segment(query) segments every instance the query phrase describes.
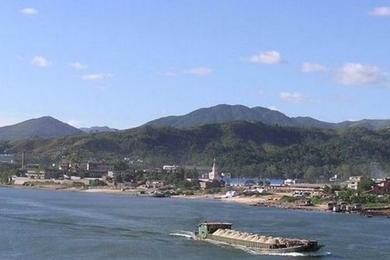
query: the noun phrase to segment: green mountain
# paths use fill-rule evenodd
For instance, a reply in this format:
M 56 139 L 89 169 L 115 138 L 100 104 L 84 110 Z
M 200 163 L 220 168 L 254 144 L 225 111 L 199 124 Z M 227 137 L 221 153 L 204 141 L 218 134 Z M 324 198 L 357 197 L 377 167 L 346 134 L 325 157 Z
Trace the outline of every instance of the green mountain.
M 326 178 L 335 174 L 345 176 L 390 170 L 390 129 L 375 131 L 363 128 L 329 129 L 270 126 L 258 122 L 254 123 L 239 121 L 227 123 L 208 125 L 185 129 L 166 127 L 141 127 L 114 133 L 102 133 L 78 136 L 72 136 L 49 140 L 36 140 L 5 142 L 0 145 L 0 151 L 5 150 L 10 153 L 19 153 L 24 150 L 32 157 L 39 158 L 48 162 L 52 162 L 64 157 L 78 161 L 91 158 L 110 160 L 114 161 L 126 157 L 133 161 L 141 160 L 145 163 L 142 167 L 160 166 L 164 164 L 201 165 L 210 165 L 212 158 L 216 158 L 222 170 L 245 176 L 292 177 L 322 176 Z
M 146 123 L 146 125 L 155 126 L 169 126 L 179 128 L 187 128 L 201 125 L 223 123 L 235 121 L 262 122 L 265 124 L 274 125 L 276 124 L 284 126 L 291 126 L 295 125 L 292 119 L 281 113 L 280 112 L 261 107 L 248 108 L 248 107 L 241 105 L 229 105 L 223 104 L 207 108 L 202 108 L 182 116 L 170 116 L 162 118 Z
M 202 108 L 185 115 L 179 116 L 171 116 L 165 117 L 151 121 L 145 124 L 151 126 L 168 126 L 178 128 L 187 128 L 209 124 L 223 123 L 236 121 L 259 122 L 269 125 L 289 126 L 300 127 L 332 128 L 357 127 L 364 127 L 370 129 L 380 129 L 390 127 L 390 120 L 373 120 L 347 121 L 339 123 L 331 123 L 322 121 L 309 117 L 289 117 L 280 112 L 262 107 L 255 107 L 251 108 L 241 105 L 229 105 L 223 104 L 207 108 Z
M 46 116 L 40 118 L 28 120 L 17 124 L 3 127 L 0 127 L 0 140 L 19 140 L 23 139 L 46 138 L 56 138 L 71 135 L 83 134 L 84 133 L 80 130 L 71 126 L 51 117 Z

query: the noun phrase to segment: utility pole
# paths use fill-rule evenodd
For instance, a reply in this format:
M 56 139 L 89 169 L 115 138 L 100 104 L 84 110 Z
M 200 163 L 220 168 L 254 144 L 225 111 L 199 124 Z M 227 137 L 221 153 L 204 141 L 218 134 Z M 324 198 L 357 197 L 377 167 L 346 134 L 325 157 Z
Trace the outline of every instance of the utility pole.
M 22 154 L 22 170 L 24 170 L 25 166 L 25 151 L 23 151 Z

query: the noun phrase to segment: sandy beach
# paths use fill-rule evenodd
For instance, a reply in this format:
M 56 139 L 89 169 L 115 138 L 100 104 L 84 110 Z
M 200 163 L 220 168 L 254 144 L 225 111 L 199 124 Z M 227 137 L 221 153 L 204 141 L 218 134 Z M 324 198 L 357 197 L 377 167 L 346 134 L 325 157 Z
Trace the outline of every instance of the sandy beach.
M 251 206 L 264 207 L 272 207 L 289 209 L 308 210 L 315 211 L 319 211 L 323 212 L 327 210 L 327 205 L 323 204 L 312 206 L 302 206 L 291 203 L 282 203 L 279 201 L 281 197 L 286 194 L 276 194 L 260 196 L 237 196 L 228 198 L 224 195 L 218 194 L 191 195 L 186 195 L 172 196 L 176 198 L 191 199 L 206 199 L 217 200 L 229 203 L 236 203 L 243 204 Z

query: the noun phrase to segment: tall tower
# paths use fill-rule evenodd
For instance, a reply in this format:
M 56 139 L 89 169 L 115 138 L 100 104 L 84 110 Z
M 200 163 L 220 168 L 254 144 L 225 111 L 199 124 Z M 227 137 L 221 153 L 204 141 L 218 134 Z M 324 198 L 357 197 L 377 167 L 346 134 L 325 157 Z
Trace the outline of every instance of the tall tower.
M 23 150 L 22 155 L 22 169 L 26 168 L 25 167 L 25 153 Z
M 214 157 L 212 169 L 210 173 L 209 171 L 209 179 L 212 180 L 218 180 L 220 179 L 219 176 L 216 166 L 216 160 Z

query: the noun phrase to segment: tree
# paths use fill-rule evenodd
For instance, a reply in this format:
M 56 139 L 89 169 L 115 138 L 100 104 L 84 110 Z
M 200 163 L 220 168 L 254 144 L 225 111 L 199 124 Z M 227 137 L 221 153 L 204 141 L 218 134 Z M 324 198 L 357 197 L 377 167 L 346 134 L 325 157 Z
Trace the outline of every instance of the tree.
M 125 162 L 122 160 L 115 160 L 113 164 L 114 170 L 117 171 L 125 171 L 129 169 L 129 165 Z
M 318 179 L 318 178 L 320 175 L 321 174 L 319 169 L 313 166 L 309 166 L 305 172 L 304 175 L 304 180 L 308 182 L 313 182 Z
M 371 190 L 373 185 L 375 184 L 373 180 L 369 178 L 364 178 L 359 182 L 358 189 L 360 191 L 366 191 Z

